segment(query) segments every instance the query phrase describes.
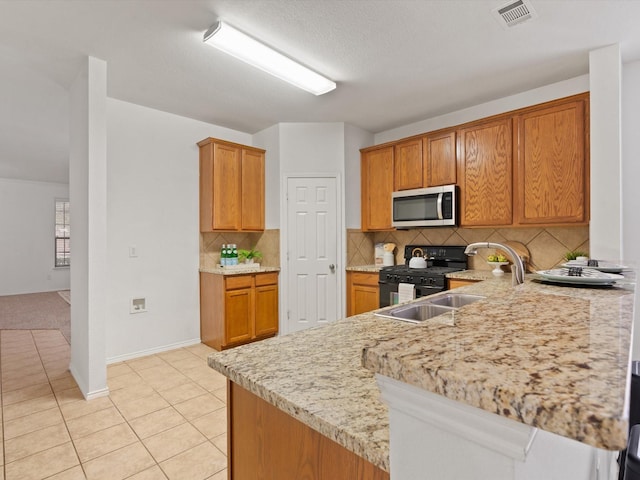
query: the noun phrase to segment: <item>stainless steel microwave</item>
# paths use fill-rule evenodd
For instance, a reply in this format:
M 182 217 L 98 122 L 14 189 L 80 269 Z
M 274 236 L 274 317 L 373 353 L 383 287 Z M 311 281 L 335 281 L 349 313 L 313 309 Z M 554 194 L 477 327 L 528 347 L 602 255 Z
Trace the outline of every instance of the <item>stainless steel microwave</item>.
M 411 228 L 435 226 L 455 226 L 457 222 L 457 198 L 455 185 L 442 186 L 392 192 L 392 225 L 397 228 Z

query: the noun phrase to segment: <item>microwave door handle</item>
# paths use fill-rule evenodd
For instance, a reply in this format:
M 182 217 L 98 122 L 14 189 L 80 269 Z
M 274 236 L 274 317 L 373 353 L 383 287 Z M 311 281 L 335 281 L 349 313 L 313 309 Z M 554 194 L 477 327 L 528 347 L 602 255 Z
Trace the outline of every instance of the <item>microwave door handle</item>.
M 441 220 L 443 219 L 443 211 L 442 207 L 443 199 L 443 193 L 438 193 L 437 196 L 437 211 L 438 219 Z

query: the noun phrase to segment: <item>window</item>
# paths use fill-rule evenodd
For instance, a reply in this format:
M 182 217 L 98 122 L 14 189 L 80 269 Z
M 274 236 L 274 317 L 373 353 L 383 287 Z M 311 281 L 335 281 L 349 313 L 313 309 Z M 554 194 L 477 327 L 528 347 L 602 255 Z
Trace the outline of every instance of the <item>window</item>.
M 55 267 L 64 267 L 70 265 L 70 225 L 69 204 L 69 200 L 56 200 L 55 205 Z

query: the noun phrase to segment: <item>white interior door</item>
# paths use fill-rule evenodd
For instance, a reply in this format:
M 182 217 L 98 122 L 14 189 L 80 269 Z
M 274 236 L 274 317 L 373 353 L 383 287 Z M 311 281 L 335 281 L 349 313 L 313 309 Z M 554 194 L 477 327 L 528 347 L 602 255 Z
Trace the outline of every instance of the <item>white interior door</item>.
M 338 234 L 338 214 L 337 181 L 336 177 L 287 178 L 287 309 L 286 313 L 287 333 L 323 324 L 337 319 L 340 311 L 338 288 L 338 245 L 340 241 Z

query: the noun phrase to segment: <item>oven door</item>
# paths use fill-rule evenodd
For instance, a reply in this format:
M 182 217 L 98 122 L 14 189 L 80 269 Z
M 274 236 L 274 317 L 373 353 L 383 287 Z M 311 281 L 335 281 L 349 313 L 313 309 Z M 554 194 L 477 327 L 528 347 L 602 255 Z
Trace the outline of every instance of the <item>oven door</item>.
M 398 293 L 398 283 L 393 282 L 379 281 L 379 308 L 385 307 L 391 305 L 391 293 Z

